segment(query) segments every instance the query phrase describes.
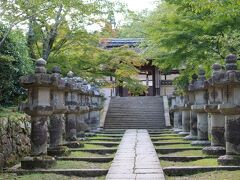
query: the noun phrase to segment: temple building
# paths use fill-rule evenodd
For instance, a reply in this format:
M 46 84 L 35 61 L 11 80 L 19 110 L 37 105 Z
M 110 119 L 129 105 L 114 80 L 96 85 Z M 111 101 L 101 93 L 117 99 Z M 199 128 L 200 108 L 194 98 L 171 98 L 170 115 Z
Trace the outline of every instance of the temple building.
M 140 80 L 143 84 L 148 86 L 148 92 L 141 95 L 142 96 L 160 96 L 171 95 L 174 89 L 172 82 L 179 74 L 179 72 L 177 69 L 173 69 L 170 73 L 166 74 L 162 72 L 161 71 L 160 69 L 152 64 L 152 59 L 147 59 L 148 63 L 141 67 L 139 68 L 140 72 L 136 78 Z M 140 54 L 142 49 L 138 48 L 140 44 L 143 40 L 142 38 L 108 38 L 106 39 L 102 39 L 100 42 L 100 47 L 111 50 L 113 48 L 115 48 L 123 46 L 127 46 L 133 49 Z M 112 89 L 105 89 L 105 94 L 107 94 L 110 96 L 118 96 L 122 97 L 131 96 L 131 95 L 127 89 L 120 86 L 116 88 Z M 109 81 L 114 81 L 114 77 L 107 77 L 108 82 Z

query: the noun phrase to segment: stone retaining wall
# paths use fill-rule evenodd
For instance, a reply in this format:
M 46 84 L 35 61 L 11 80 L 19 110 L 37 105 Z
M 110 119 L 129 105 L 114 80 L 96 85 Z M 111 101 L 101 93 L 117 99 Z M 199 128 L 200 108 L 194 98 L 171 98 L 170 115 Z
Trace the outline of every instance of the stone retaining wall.
M 11 165 L 15 163 L 22 157 L 30 152 L 30 127 L 31 129 L 30 119 L 27 115 L 23 114 L 20 114 L 16 116 L 2 117 L 0 117 L 0 169 L 7 166 Z

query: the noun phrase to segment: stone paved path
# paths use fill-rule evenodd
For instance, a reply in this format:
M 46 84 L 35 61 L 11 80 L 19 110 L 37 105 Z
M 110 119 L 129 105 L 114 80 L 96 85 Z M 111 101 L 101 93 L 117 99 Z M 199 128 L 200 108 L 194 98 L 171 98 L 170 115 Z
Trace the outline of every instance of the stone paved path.
M 122 139 L 117 152 L 108 173 L 106 179 L 109 180 L 113 180 L 111 179 L 117 180 L 117 179 L 121 180 L 125 179 L 130 180 L 165 180 L 164 176 L 158 157 L 151 140 L 147 130 L 127 130 L 124 135 Z

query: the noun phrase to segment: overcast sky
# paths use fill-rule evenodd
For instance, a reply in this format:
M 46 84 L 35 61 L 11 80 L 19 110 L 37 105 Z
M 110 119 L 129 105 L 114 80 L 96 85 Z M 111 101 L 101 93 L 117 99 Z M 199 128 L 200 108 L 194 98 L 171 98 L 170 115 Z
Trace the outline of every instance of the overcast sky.
M 118 1 L 126 4 L 130 10 L 138 12 L 144 10 L 153 10 L 157 5 L 156 1 L 157 2 L 161 1 L 159 0 L 110 0 L 113 1 Z M 115 14 L 115 19 L 118 26 L 124 24 L 124 18 L 123 16 L 119 14 Z M 100 30 L 101 29 L 100 26 L 95 24 L 96 25 L 91 25 L 86 28 L 90 31 Z
M 157 1 L 155 0 L 120 0 L 118 1 L 123 2 L 127 4 L 130 10 L 139 11 L 146 9 L 150 9 L 149 10 L 153 9 L 156 5 L 156 3 L 153 3 Z

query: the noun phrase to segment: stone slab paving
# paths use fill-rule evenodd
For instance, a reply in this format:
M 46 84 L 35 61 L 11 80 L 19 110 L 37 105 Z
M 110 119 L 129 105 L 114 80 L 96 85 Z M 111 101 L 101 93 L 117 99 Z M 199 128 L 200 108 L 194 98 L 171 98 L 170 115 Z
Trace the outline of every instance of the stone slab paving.
M 106 180 L 124 180 L 122 179 L 131 180 L 164 180 L 164 174 L 162 169 L 156 152 L 150 137 L 147 130 L 126 130 L 110 168 L 106 177 Z

